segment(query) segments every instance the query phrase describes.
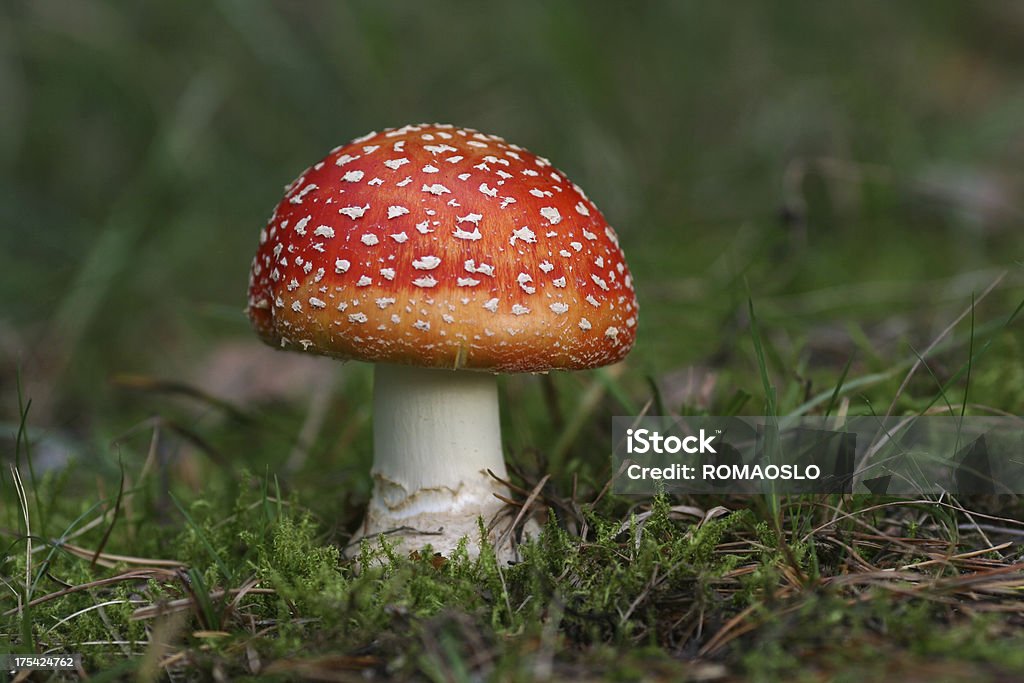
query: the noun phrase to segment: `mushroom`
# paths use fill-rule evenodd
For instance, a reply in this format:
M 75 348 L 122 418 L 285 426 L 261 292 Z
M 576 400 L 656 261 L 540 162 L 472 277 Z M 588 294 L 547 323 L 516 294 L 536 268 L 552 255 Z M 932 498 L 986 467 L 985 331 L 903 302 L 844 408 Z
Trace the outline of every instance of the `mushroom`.
M 248 314 L 261 339 L 276 347 L 374 363 L 374 491 L 357 538 L 387 533 L 407 551 L 426 546 L 448 555 L 466 535 L 471 555 L 479 552 L 479 517 L 490 525 L 489 538 L 500 558 L 514 558 L 505 469 L 501 443 L 496 374 L 585 369 L 617 362 L 631 350 L 635 337 L 637 307 L 630 275 L 614 231 L 584 192 L 545 159 L 492 135 L 449 125 L 421 124 L 372 133 L 335 149 L 292 182 L 261 233 L 250 276 Z

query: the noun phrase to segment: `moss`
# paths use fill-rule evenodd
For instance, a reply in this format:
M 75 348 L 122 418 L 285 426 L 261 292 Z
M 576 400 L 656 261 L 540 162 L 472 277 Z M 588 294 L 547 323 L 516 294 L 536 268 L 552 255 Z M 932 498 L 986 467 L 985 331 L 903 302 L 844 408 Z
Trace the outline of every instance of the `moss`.
M 599 667 L 607 679 L 631 680 L 649 667 L 663 667 L 668 678 L 682 678 L 697 647 L 738 615 L 753 628 L 713 656 L 753 680 L 801 680 L 810 659 L 825 672 L 839 672 L 881 642 L 922 660 L 949 657 L 1020 670 L 1019 640 L 998 617 L 964 622 L 937 601 L 900 599 L 884 592 L 851 595 L 813 581 L 821 567 L 841 568 L 850 558 L 826 543 L 791 542 L 807 519 L 782 516 L 784 537 L 751 506 L 703 522 L 679 515 L 670 496 L 658 495 L 644 506 L 611 497 L 582 511 L 590 531 L 585 539 L 568 532 L 553 509 L 541 534 L 522 547 L 523 563 L 501 566 L 486 543 L 478 558 L 469 558 L 464 546 L 445 559 L 424 551 L 406 557 L 383 538 L 362 545 L 356 573 L 318 519 L 294 496 L 281 498 L 268 481 L 250 477 L 228 488 L 234 498 L 209 495 L 182 505 L 180 528 L 155 528 L 146 543 L 161 542 L 189 566 L 189 579 L 122 583 L 45 602 L 31 611 L 32 634 L 42 647 L 80 648 L 88 653 L 90 667 L 109 668 L 124 655 L 120 640 L 130 652 L 143 651 L 155 622 L 130 618 L 136 608 L 169 600 L 191 600 L 179 642 L 199 670 L 221 669 L 236 678 L 246 674 L 249 651 L 268 663 L 331 657 L 352 658 L 387 676 L 425 675 L 440 680 L 467 673 L 530 681 L 541 667 L 567 677 Z M 36 590 L 37 596 L 61 587 L 48 577 L 79 585 L 121 570 L 90 567 L 88 561 L 57 550 Z M 5 575 L 23 575 L 24 555 L 12 552 L 2 559 Z M 235 591 L 255 578 L 267 593 L 250 592 L 238 601 L 217 591 Z M 122 551 L 130 537 L 127 526 L 115 526 L 108 548 Z M 806 586 L 791 585 L 794 565 L 812 579 Z M 203 628 L 224 630 L 229 636 L 211 639 L 192 634 Z M 928 537 L 945 526 L 919 522 L 919 536 Z
M 282 599 L 292 602 L 303 611 L 311 610 L 315 613 L 327 609 L 341 601 L 348 592 L 349 582 L 339 566 L 339 551 L 336 546 L 318 544 L 315 539 L 316 531 L 313 521 L 306 515 L 296 519 L 286 516 L 277 521 L 272 530 L 270 544 L 260 545 L 256 543 L 255 533 L 243 532 L 242 539 L 256 548 L 255 573 L 268 587 L 272 587 Z

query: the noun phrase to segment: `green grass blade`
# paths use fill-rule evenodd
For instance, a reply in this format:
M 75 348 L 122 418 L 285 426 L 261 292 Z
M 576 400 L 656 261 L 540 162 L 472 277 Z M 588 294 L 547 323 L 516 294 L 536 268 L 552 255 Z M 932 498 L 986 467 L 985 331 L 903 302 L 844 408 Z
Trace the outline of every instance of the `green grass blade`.
M 182 515 L 212 559 L 220 570 L 222 575 L 228 583 L 233 583 L 233 578 L 234 574 L 228 567 L 210 542 L 207 536 L 184 507 L 173 494 L 169 493 L 169 497 Z

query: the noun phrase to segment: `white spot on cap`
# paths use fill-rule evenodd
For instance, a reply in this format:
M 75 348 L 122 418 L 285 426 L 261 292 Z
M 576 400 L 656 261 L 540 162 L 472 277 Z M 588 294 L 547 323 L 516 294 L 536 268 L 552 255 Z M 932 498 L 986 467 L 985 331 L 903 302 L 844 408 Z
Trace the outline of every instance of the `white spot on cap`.
M 380 308 L 383 309 L 392 304 L 396 303 L 396 299 L 391 297 L 382 297 L 375 300 L 376 305 Z
M 540 268 L 542 272 L 547 273 L 554 269 L 554 265 L 546 260 L 539 264 L 539 268 Z
M 606 282 L 595 274 L 592 274 L 591 277 L 592 281 L 596 284 L 603 290 L 608 291 L 608 286 Z
M 428 275 L 420 278 L 418 278 L 412 281 L 414 285 L 424 288 L 431 288 L 437 285 L 437 280 L 432 277 Z
M 605 332 L 605 336 L 615 338 L 619 334 L 619 330 L 613 326 L 609 326 Z
M 361 313 L 357 313 L 349 314 L 348 317 L 349 322 L 354 323 L 363 323 L 367 322 L 368 318 L 366 314 L 359 312 Z
M 338 213 L 345 215 L 353 219 L 357 219 L 362 217 L 371 206 L 367 204 L 363 206 L 350 206 L 344 207 L 338 210 Z
M 287 200 L 293 204 L 302 204 L 302 199 L 318 186 L 314 183 L 311 182 L 307 185 L 299 190 L 299 194 Z
M 570 246 L 577 252 L 581 251 L 583 247 L 582 243 L 574 241 L 570 242 Z
M 411 183 L 412 181 L 412 176 L 408 176 L 401 181 L 396 183 L 397 188 L 398 187 L 404 187 Z
M 318 298 L 314 297 L 310 297 L 308 301 L 313 308 L 321 309 L 326 308 L 326 303 L 322 300 Z
M 338 274 L 347 272 L 351 265 L 349 261 L 344 259 L 336 259 L 335 264 L 335 269 Z
M 388 218 L 391 219 L 407 214 L 411 211 L 405 206 L 393 205 L 388 207 Z
M 471 273 L 481 273 L 493 277 L 494 273 L 494 266 L 484 263 L 477 265 L 475 264 L 475 260 L 471 259 L 464 262 L 464 266 L 465 270 Z
M 430 331 L 430 323 L 426 321 L 421 320 L 417 320 L 413 325 L 413 327 L 419 330 L 424 331 Z
M 408 235 L 404 232 L 395 234 L 391 234 L 390 237 L 396 242 L 400 244 L 406 242 L 408 239 Z
M 556 287 L 562 288 L 566 287 L 567 283 L 566 278 L 563 276 L 552 281 L 552 284 Z
M 526 293 L 531 294 L 535 292 L 537 288 L 527 285 L 533 280 L 532 276 L 524 272 L 520 272 L 517 277 L 517 282 Z
M 443 185 L 435 183 L 431 185 L 424 184 L 420 190 L 438 196 L 451 192 L 448 188 Z
M 408 158 L 398 158 L 394 159 L 384 160 L 384 165 L 393 170 L 399 169 L 402 165 L 410 163 Z
M 413 268 L 421 270 L 431 270 L 439 266 L 441 262 L 441 259 L 432 255 L 427 255 L 413 261 Z
M 456 155 L 449 157 L 445 160 L 450 163 L 456 163 L 460 161 L 464 158 L 462 155 Z
M 599 256 L 597 257 L 596 257 L 594 262 L 596 266 L 600 268 L 605 266 L 604 265 L 604 261 L 603 257 Z
M 362 287 L 368 286 L 372 284 L 372 279 L 364 274 L 357 282 L 355 286 Z
M 591 323 L 585 318 L 581 318 L 579 322 L 579 327 L 584 330 L 588 330 L 592 328 Z
M 467 232 L 457 227 L 453 233 L 454 238 L 474 241 L 482 239 L 482 235 L 480 232 L 479 228 L 474 228 L 473 232 Z
M 314 235 L 329 238 L 333 238 L 335 235 L 335 231 L 330 226 L 322 225 L 317 227 L 314 231 Z
M 510 239 L 510 245 L 514 246 L 517 239 L 522 240 L 527 243 L 536 243 L 536 234 L 527 226 L 522 226 L 521 228 L 514 230 L 511 238 Z
M 567 250 L 563 249 L 559 251 L 559 254 L 563 257 L 568 258 L 572 256 L 572 254 Z
M 428 164 L 422 168 L 422 172 L 431 174 L 434 173 L 438 173 L 439 169 L 433 166 Z
M 457 278 L 457 286 L 464 287 L 470 287 L 478 285 L 481 281 L 473 278 Z
M 379 238 L 375 235 L 371 233 L 366 233 L 361 236 L 360 241 L 367 246 L 371 246 L 375 245 L 379 243 Z
M 575 208 L 576 212 L 583 216 L 589 216 L 590 212 L 588 207 L 581 201 L 576 204 Z
M 492 298 L 487 301 L 483 304 L 483 308 L 493 313 L 497 313 L 499 298 Z
M 335 164 L 340 167 L 361 157 L 359 155 L 353 156 L 348 154 L 342 154 L 335 162 Z
M 306 216 L 300 220 L 296 223 L 294 229 L 297 234 L 302 235 L 306 235 L 306 227 L 311 220 L 311 216 Z
M 600 303 L 591 295 L 586 296 L 586 301 L 596 308 L 600 308 Z
M 597 239 L 597 235 L 584 229 L 582 232 L 584 237 L 587 239 L 592 241 Z
M 389 281 L 393 280 L 396 274 L 394 269 L 390 268 L 384 268 L 379 271 L 382 277 Z
M 289 292 L 293 291 L 299 287 L 299 283 L 296 278 L 292 278 L 287 285 L 287 289 Z
M 490 188 L 486 183 L 482 183 L 478 188 L 480 192 L 488 196 L 493 197 L 497 197 L 499 191 L 495 188 Z
M 293 311 L 297 312 L 301 312 L 302 310 L 302 306 L 300 301 L 297 300 L 292 303 L 291 307 Z
M 365 174 L 363 170 L 352 170 L 347 172 L 343 175 L 342 180 L 348 182 L 356 182 L 361 181 Z
M 504 209 L 510 204 L 516 203 L 515 199 L 511 197 L 503 197 L 499 208 Z
M 465 216 L 461 217 L 457 217 L 457 223 L 466 222 L 472 222 L 478 226 L 482 218 L 482 214 L 470 213 Z
M 559 315 L 566 313 L 568 311 L 569 307 L 566 303 L 557 302 L 549 305 L 550 310 Z
M 517 316 L 527 314 L 531 311 L 528 307 L 523 306 L 519 304 L 514 304 L 512 307 L 513 314 Z

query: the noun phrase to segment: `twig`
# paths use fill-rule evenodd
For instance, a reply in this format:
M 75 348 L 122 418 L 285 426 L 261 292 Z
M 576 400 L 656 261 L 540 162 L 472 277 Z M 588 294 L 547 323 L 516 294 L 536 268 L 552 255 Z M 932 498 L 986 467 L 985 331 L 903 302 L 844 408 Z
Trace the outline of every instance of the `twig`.
M 175 572 L 160 568 L 149 568 L 145 569 L 136 569 L 111 577 L 96 580 L 83 584 L 76 585 L 35 599 L 27 603 L 24 607 L 32 607 L 75 592 L 131 580 L 146 580 L 158 578 L 171 578 L 175 577 Z M 5 611 L 1 616 L 10 616 L 19 612 L 20 608 Z
M 497 548 L 502 548 L 508 536 L 517 528 L 529 509 L 532 505 L 551 476 L 547 474 L 537 484 L 521 507 L 512 524 L 503 532 L 496 545 Z

